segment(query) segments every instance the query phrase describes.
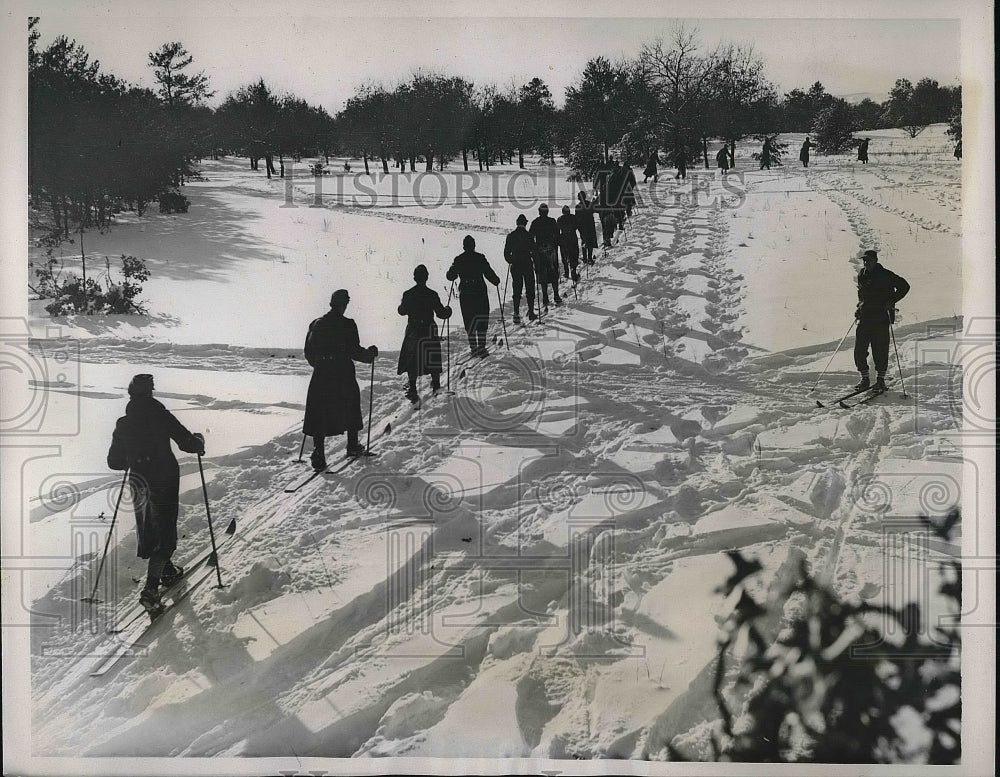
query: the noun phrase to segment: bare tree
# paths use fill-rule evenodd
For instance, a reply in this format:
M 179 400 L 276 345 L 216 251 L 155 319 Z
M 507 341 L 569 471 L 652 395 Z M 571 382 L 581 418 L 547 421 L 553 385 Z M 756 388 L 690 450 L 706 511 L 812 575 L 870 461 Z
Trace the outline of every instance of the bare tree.
M 640 77 L 656 99 L 660 128 L 659 135 L 666 146 L 674 152 L 692 148 L 694 138 L 700 137 L 705 115 L 705 104 L 710 97 L 711 79 L 714 71 L 715 56 L 700 54 L 698 31 L 682 25 L 675 30 L 669 43 L 659 40 L 642 48 L 638 64 Z

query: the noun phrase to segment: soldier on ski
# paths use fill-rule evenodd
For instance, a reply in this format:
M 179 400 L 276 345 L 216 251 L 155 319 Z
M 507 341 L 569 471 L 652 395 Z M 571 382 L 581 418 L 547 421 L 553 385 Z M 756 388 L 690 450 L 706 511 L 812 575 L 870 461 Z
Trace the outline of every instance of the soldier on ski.
M 622 203 L 625 213 L 625 218 L 631 219 L 632 212 L 636 203 L 635 189 L 637 185 L 635 174 L 630 164 L 626 164 L 622 198 Z
M 559 278 L 557 249 L 559 242 L 559 229 L 556 221 L 548 216 L 548 205 L 542 202 L 538 207 L 539 216 L 533 220 L 529 231 L 534 243 L 533 257 L 534 257 L 536 278 L 541 288 L 542 303 L 547 310 L 549 306 L 548 285 L 552 285 L 554 304 L 561 305 L 561 299 L 558 288 Z
M 315 440 L 310 462 L 316 470 L 326 470 L 325 437 L 347 433 L 347 456 L 358 456 L 365 452 L 359 441 L 359 433 L 363 426 L 360 398 L 360 389 L 356 378 L 354 362 L 372 363 L 378 354 L 377 346 L 361 347 L 356 323 L 344 315 L 350 299 L 347 289 L 338 289 L 330 298 L 330 311 L 310 324 L 304 347 L 305 358 L 314 369 L 308 389 L 303 432 Z
M 768 135 L 764 140 L 760 154 L 760 165 L 759 169 L 764 170 L 770 170 L 772 162 L 772 138 Z M 723 153 L 725 152 L 725 148 L 723 148 Z
M 652 177 L 654 183 L 658 182 L 658 165 L 659 159 L 656 151 L 654 150 L 650 155 L 645 168 L 643 172 L 644 176 L 644 184 L 647 183 L 649 178 Z
M 885 376 L 887 371 L 890 339 L 890 326 L 895 320 L 895 304 L 908 293 L 910 286 L 905 280 L 880 264 L 876 250 L 866 250 L 863 255 L 863 267 L 857 278 L 858 302 L 855 317 L 858 321 L 855 336 L 854 359 L 861 378 L 855 389 L 860 390 L 871 388 L 880 391 L 885 391 Z M 869 347 L 875 366 L 877 377 L 874 386 L 870 381 L 868 359 Z
M 441 346 L 434 315 L 442 319 L 449 319 L 452 313 L 451 307 L 442 305 L 438 293 L 426 286 L 429 275 L 427 268 L 422 263 L 413 270 L 414 286 L 404 292 L 398 310 L 398 314 L 409 317 L 398 360 L 397 374 L 407 373 L 408 379 L 407 398 L 412 402 L 418 402 L 416 382 L 419 376 L 430 374 L 432 391 L 437 392 L 440 388 L 441 360 Z
M 563 205 L 562 214 L 557 220 L 559 231 L 559 250 L 564 271 L 564 278 L 571 278 L 575 284 L 579 279 L 578 267 L 579 259 L 579 243 L 577 235 L 578 223 L 576 215 L 571 212 L 568 205 Z
M 535 320 L 535 277 L 532 261 L 534 242 L 526 229 L 527 219 L 524 214 L 519 214 L 516 220 L 516 228 L 506 236 L 504 251 L 504 257 L 509 266 L 513 285 L 512 289 L 513 305 L 513 320 L 515 324 L 521 323 L 520 312 L 520 303 L 523 289 L 526 298 L 529 320 Z
M 200 434 L 192 434 L 160 402 L 153 398 L 154 382 L 151 374 L 137 374 L 128 385 L 129 400 L 124 416 L 117 420 L 107 458 L 108 465 L 112 470 L 129 470 L 129 483 L 134 507 L 139 558 L 148 559 L 146 583 L 139 597 L 140 604 L 152 615 L 158 614 L 163 608 L 159 591 L 159 585 L 170 586 L 182 576 L 183 570 L 171 560 L 177 545 L 179 467 L 170 444 L 172 439 L 181 450 L 189 453 L 204 454 L 204 437 Z
M 596 212 L 593 202 L 587 199 L 586 192 L 580 191 L 577 196 L 578 202 L 575 209 L 575 214 L 578 220 L 580 234 L 582 246 L 582 261 L 586 264 L 594 264 L 593 249 L 598 246 L 596 227 L 594 221 Z
M 802 144 L 799 157 L 804 168 L 808 168 L 810 159 L 810 150 L 813 144 L 808 136 L 807 136 Z
M 463 253 L 455 257 L 445 276 L 450 282 L 460 278 L 459 293 L 459 301 L 472 355 L 480 357 L 487 355 L 486 342 L 486 334 L 488 329 L 490 304 L 486 284 L 487 280 L 495 286 L 499 286 L 500 280 L 489 264 L 485 256 L 475 251 L 475 239 L 468 234 L 463 240 Z
M 627 181 L 627 175 L 626 170 L 617 159 L 613 162 L 613 167 L 608 186 L 608 202 L 612 210 L 616 227 L 620 229 L 623 227 L 626 214 L 624 200 Z
M 688 156 L 682 145 L 678 145 L 675 149 L 672 155 L 672 159 L 676 168 L 675 180 L 679 179 L 686 180 L 686 171 L 688 160 Z
M 869 160 L 868 158 L 869 138 L 864 138 L 859 142 L 857 160 L 863 164 L 867 164 Z

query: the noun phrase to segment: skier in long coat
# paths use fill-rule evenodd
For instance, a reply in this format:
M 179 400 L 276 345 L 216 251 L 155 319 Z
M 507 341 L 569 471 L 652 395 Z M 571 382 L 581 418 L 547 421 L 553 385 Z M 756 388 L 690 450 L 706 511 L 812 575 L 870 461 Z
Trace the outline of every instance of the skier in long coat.
M 623 228 L 626 212 L 624 202 L 627 185 L 627 174 L 626 169 L 616 158 L 609 182 L 608 190 L 609 196 L 608 203 L 612 208 L 617 228 Z
M 128 387 L 129 399 L 124 416 L 117 420 L 107 458 L 108 467 L 115 470 L 129 470 L 129 482 L 134 508 L 138 544 L 136 556 L 148 560 L 146 582 L 139 598 L 140 604 L 152 615 L 162 610 L 158 585 L 170 585 L 182 576 L 182 569 L 170 560 L 177 546 L 179 467 L 170 444 L 172 439 L 181 450 L 189 453 L 204 454 L 204 436 L 190 432 L 160 402 L 153 398 L 154 382 L 151 374 L 138 374 L 132 379 Z
M 415 285 L 403 293 L 397 313 L 409 317 L 397 365 L 397 374 L 407 373 L 408 379 L 407 399 L 415 403 L 418 399 L 416 381 L 419 376 L 430 374 L 432 391 L 440 390 L 441 359 L 441 347 L 435 315 L 442 319 L 449 319 L 452 313 L 450 306 L 443 306 L 437 292 L 427 287 L 428 269 L 422 263 L 413 270 Z
M 869 160 L 868 158 L 869 138 L 865 138 L 860 141 L 858 148 L 858 153 L 857 160 L 863 164 L 867 164 Z
M 769 137 L 765 137 L 760 154 L 760 165 L 759 169 L 763 170 L 765 169 L 770 170 L 772 162 L 772 139 Z M 721 152 L 725 153 L 725 147 Z
M 524 214 L 518 214 L 515 229 L 507 235 L 504 250 L 504 257 L 509 266 L 512 280 L 513 320 L 516 324 L 521 323 L 520 304 L 523 289 L 526 298 L 529 320 L 535 320 L 535 277 L 533 265 L 534 241 L 526 230 L 527 219 Z
M 625 174 L 623 186 L 622 203 L 624 207 L 626 218 L 631 219 L 632 212 L 636 203 L 635 189 L 637 185 L 635 174 L 630 164 L 625 164 Z
M 360 390 L 356 377 L 354 362 L 372 363 L 379 353 L 375 344 L 362 349 L 356 323 L 344 315 L 350 300 L 347 290 L 339 288 L 330 298 L 330 311 L 310 324 L 304 347 L 305 358 L 314 369 L 308 389 L 303 432 L 315 440 L 311 460 L 313 467 L 318 470 L 326 469 L 325 448 L 325 437 L 347 433 L 347 456 L 357 456 L 365 452 L 359 441 L 359 432 L 364 426 L 360 402 Z
M 808 168 L 810 159 L 810 150 L 813 144 L 807 135 L 801 147 L 799 158 L 805 168 Z
M 593 201 L 587 199 L 586 192 L 580 191 L 577 196 L 578 202 L 575 211 L 578 221 L 582 247 L 582 261 L 586 264 L 594 264 L 593 249 L 598 246 L 596 226 L 594 220 L 596 213 Z
M 890 328 L 895 319 L 895 304 L 908 293 L 910 286 L 903 278 L 879 264 L 877 251 L 868 249 L 863 255 L 863 268 L 857 277 L 858 303 L 855 316 L 858 321 L 855 337 L 854 359 L 862 380 L 855 388 L 861 390 L 869 388 L 884 391 L 886 387 L 884 378 L 888 368 Z M 875 385 L 871 384 L 869 376 L 868 355 L 870 347 L 877 375 Z
M 579 259 L 579 242 L 577 232 L 579 223 L 575 214 L 571 213 L 569 206 L 564 204 L 560 217 L 556 220 L 559 228 L 559 250 L 564 271 L 564 278 L 572 278 L 575 284 L 579 279 L 578 267 Z
M 463 240 L 463 253 L 455 257 L 451 266 L 445 275 L 448 280 L 460 279 L 459 292 L 459 301 L 472 355 L 478 357 L 487 356 L 486 337 L 489 321 L 490 304 L 486 284 L 487 280 L 495 286 L 499 286 L 500 280 L 489 264 L 485 256 L 475 251 L 475 239 L 468 234 Z
M 686 172 L 688 160 L 688 155 L 682 146 L 678 146 L 674 151 L 672 155 L 672 159 L 676 167 L 677 172 L 675 175 L 675 179 L 681 179 L 686 180 Z
M 548 285 L 552 286 L 554 305 L 561 305 L 561 299 L 559 292 L 559 274 L 557 250 L 559 242 L 559 229 L 555 220 L 548 216 L 548 205 L 542 202 L 538 209 L 539 216 L 532 221 L 529 232 L 534 242 L 533 258 L 534 258 L 536 279 L 541 288 L 542 303 L 547 310 L 549 306 Z
M 654 183 L 658 182 L 658 165 L 659 159 L 656 151 L 654 150 L 650 155 L 645 168 L 643 172 L 644 176 L 644 185 L 651 176 Z

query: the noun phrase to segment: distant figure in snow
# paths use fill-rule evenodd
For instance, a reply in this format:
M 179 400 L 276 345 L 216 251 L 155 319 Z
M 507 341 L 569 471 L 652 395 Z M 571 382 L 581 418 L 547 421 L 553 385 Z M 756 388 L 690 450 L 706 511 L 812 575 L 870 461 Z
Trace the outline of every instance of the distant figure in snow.
M 716 154 L 715 157 L 717 163 L 717 167 L 723 171 L 723 173 L 727 173 L 729 169 L 729 155 L 727 147 L 723 145 Z
M 963 141 L 959 140 L 956 145 L 954 151 L 954 157 L 958 160 L 962 160 L 962 142 Z
M 869 160 L 868 158 L 869 138 L 865 138 L 861 140 L 858 149 L 858 153 L 857 160 L 863 164 L 867 164 Z
M 799 156 L 804 168 L 808 168 L 809 164 L 810 150 L 813 144 L 807 135 L 801 147 Z
M 363 426 L 360 398 L 360 389 L 356 378 L 354 362 L 372 363 L 378 354 L 377 346 L 361 347 L 356 323 L 344 315 L 350 300 L 348 290 L 340 289 L 331 294 L 330 312 L 310 323 L 304 346 L 305 359 L 314 368 L 307 394 L 303 434 L 313 437 L 314 447 L 310 461 L 316 470 L 326 470 L 325 437 L 347 433 L 347 456 L 358 456 L 365 452 L 359 441 L 359 433 Z
M 450 282 L 460 278 L 459 291 L 459 300 L 472 356 L 481 357 L 487 356 L 486 337 L 489 322 L 490 305 L 486 284 L 487 280 L 495 286 L 499 286 L 500 280 L 489 264 L 485 256 L 475 250 L 475 239 L 467 234 L 463 240 L 463 253 L 455 257 L 445 276 Z
M 656 151 L 654 150 L 649 157 L 647 163 L 643 172 L 644 176 L 644 185 L 651 176 L 654 183 L 658 182 L 658 167 L 659 159 Z
M 768 136 L 764 140 L 760 155 L 760 170 L 770 170 L 772 162 L 772 156 L 773 152 L 772 143 L 772 138 Z
M 128 387 L 129 400 L 124 415 L 116 423 L 107 459 L 108 466 L 115 470 L 129 470 L 129 482 L 135 514 L 138 558 L 148 559 L 146 583 L 139 597 L 140 604 L 153 616 L 163 611 L 159 589 L 160 585 L 170 586 L 182 576 L 183 570 L 171 560 L 177 545 L 177 524 L 179 505 L 179 467 L 170 444 L 172 439 L 182 451 L 204 455 L 204 436 L 190 433 L 160 402 L 153 398 L 154 380 L 151 374 L 139 374 L 133 377 Z
M 564 278 L 571 278 L 575 284 L 579 279 L 578 269 L 579 257 L 579 243 L 577 235 L 578 221 L 575 214 L 571 213 L 569 206 L 565 204 L 562 208 L 562 215 L 556 220 L 559 228 L 559 250 L 564 272 Z
M 507 235 L 504 250 L 504 257 L 509 266 L 512 280 L 513 320 L 515 324 L 521 323 L 520 312 L 520 303 L 523 290 L 527 303 L 528 320 L 535 320 L 535 277 L 533 263 L 534 241 L 526 229 L 527 219 L 524 214 L 518 214 L 515 229 Z
M 888 365 L 891 324 L 895 322 L 895 304 L 908 293 L 910 286 L 905 280 L 878 263 L 878 256 L 876 250 L 866 250 L 863 255 L 863 268 L 857 276 L 858 302 L 855 317 L 858 321 L 855 337 L 854 357 L 856 366 L 862 378 L 855 388 L 861 390 L 871 388 L 882 391 L 886 388 L 884 380 Z M 875 366 L 877 377 L 874 385 L 870 383 L 868 360 L 869 347 Z
M 582 261 L 586 264 L 594 265 L 593 250 L 598 245 L 596 227 L 594 220 L 596 212 L 593 201 L 588 200 L 585 192 L 581 191 L 577 194 L 578 203 L 575 209 L 575 213 L 578 220 L 582 247 Z
M 688 157 L 683 147 L 676 147 L 672 155 L 672 160 L 676 168 L 675 180 L 680 179 L 686 180 L 686 168 L 688 160 Z
M 407 398 L 412 402 L 418 402 L 417 377 L 430 374 L 432 391 L 436 392 L 440 389 L 441 359 L 441 347 L 435 315 L 442 319 L 449 319 L 452 313 L 450 306 L 443 306 L 437 292 L 427 287 L 428 269 L 422 263 L 413 270 L 414 286 L 404 292 L 398 310 L 398 314 L 409 317 L 397 365 L 397 374 L 407 373 L 408 379 Z

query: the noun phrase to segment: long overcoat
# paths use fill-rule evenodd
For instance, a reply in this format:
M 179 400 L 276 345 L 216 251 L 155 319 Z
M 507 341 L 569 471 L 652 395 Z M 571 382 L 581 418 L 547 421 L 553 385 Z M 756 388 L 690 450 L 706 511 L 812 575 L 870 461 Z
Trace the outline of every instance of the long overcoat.
M 576 204 L 575 213 L 578 219 L 581 239 L 585 247 L 597 247 L 598 243 L 597 238 L 597 233 L 594 218 L 596 211 L 592 200 L 588 200 L 586 205 L 580 203 Z
M 438 293 L 423 284 L 417 284 L 404 292 L 398 310 L 398 314 L 408 316 L 408 321 L 397 365 L 397 374 L 412 373 L 417 376 L 429 374 L 440 374 L 442 361 L 441 344 L 434 316 L 444 319 L 449 317 L 450 313 L 442 304 Z
M 308 389 L 303 433 L 308 436 L 334 436 L 363 428 L 359 386 L 356 378 L 354 362 L 372 363 L 374 357 L 369 350 L 361 347 L 357 327 L 354 321 L 333 310 L 310 323 L 304 347 L 306 360 L 314 369 Z

